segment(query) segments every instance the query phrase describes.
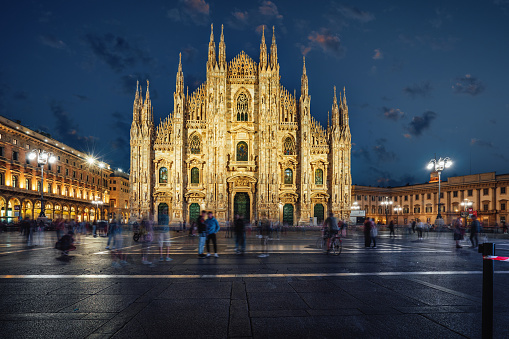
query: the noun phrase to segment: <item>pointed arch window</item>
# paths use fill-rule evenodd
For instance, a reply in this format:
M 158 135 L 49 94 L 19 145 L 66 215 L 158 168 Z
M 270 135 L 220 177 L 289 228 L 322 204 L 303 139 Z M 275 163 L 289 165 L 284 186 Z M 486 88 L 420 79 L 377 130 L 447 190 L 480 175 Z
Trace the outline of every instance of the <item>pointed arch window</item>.
M 163 167 L 159 169 L 159 183 L 164 183 L 164 184 L 168 182 L 168 171 L 166 167 Z
M 193 167 L 191 170 L 191 184 L 199 184 L 200 180 L 200 176 L 199 169 L 197 167 Z
M 289 184 L 289 185 L 293 184 L 293 173 L 292 169 L 288 168 L 284 170 L 284 184 Z
M 323 185 L 323 170 L 321 169 L 316 169 L 315 174 L 315 185 Z
M 237 144 L 237 161 L 248 161 L 248 146 L 246 142 L 242 141 Z
M 285 138 L 283 145 L 283 154 L 286 155 L 295 155 L 295 143 L 292 137 L 289 136 Z
M 201 141 L 199 136 L 195 134 L 191 138 L 189 145 L 191 153 L 192 154 L 200 154 L 201 152 Z
M 237 121 L 248 121 L 248 99 L 245 93 L 241 93 L 237 98 Z

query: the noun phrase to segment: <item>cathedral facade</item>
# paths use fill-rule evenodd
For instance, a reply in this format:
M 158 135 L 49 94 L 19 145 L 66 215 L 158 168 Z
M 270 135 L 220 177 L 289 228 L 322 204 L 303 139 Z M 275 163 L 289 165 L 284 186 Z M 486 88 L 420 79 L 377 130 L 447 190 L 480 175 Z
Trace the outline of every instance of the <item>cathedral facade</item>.
M 304 59 L 299 97 L 281 86 L 276 40 L 273 32 L 270 54 L 262 32 L 258 64 L 243 51 L 228 62 L 222 28 L 217 54 L 212 30 L 209 42 L 206 81 L 191 94 L 185 89 L 181 59 L 178 66 L 173 112 L 158 125 L 154 126 L 148 81 L 145 98 L 139 85 L 136 90 L 131 131 L 130 203 L 132 216 L 152 218 L 159 224 L 195 221 L 201 210 L 213 211 L 219 221 L 232 220 L 237 213 L 252 221 L 266 218 L 291 225 L 308 224 L 312 216 L 321 221 L 330 211 L 340 218 L 347 219 L 350 212 L 351 186 L 351 138 L 347 103 L 344 91 L 337 96 L 334 88 L 330 121 L 326 129 L 311 115 L 309 90 Z

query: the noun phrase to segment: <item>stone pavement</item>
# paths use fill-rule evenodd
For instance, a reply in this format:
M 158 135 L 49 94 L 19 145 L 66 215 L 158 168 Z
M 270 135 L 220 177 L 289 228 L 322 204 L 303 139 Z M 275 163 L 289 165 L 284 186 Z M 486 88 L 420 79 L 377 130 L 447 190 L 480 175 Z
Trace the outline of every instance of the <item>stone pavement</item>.
M 180 233 L 172 233 L 171 262 L 160 262 L 156 242 L 151 246 L 149 257 L 154 265 L 142 265 L 141 260 L 141 244 L 133 242 L 127 233 L 124 238 L 124 250 L 128 264 L 120 265 L 118 257 L 105 249 L 106 238 L 85 237 L 70 257 L 62 257 L 54 248 L 54 233 L 46 232 L 43 246 L 25 247 L 24 238 L 13 232 L 0 234 L 0 331 L 2 338 L 106 338 L 185 337 L 230 338 L 253 337 L 334 338 L 341 337 L 368 338 L 453 338 L 460 337 L 481 338 L 481 316 L 482 260 L 476 250 L 465 247 L 461 249 L 454 248 L 451 234 L 431 234 L 422 241 L 417 241 L 416 236 L 400 234 L 396 239 L 389 239 L 385 233 L 380 236 L 377 249 L 364 249 L 362 234 L 353 232 L 343 242 L 343 253 L 339 256 L 327 256 L 315 247 L 319 232 L 292 232 L 270 241 L 269 258 L 259 258 L 260 240 L 253 235 L 248 236 L 247 253 L 243 256 L 235 256 L 233 239 L 224 239 L 224 232 L 219 235 L 219 258 L 197 259 L 197 240 Z M 509 263 L 495 263 L 495 338 L 509 338 L 509 288 Z M 499 234 L 495 240 L 498 254 L 509 256 L 509 239 Z

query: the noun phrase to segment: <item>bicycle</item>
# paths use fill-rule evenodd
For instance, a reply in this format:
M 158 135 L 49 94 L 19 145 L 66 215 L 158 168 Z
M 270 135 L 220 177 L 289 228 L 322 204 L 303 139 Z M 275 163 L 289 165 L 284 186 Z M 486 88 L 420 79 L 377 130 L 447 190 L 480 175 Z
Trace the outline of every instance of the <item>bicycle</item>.
M 331 251 L 336 256 L 340 255 L 342 251 L 342 243 L 341 236 L 339 233 L 335 233 L 333 237 L 330 238 L 330 242 L 329 247 L 326 252 L 327 252 L 327 254 Z M 329 240 L 328 233 L 329 232 L 324 232 L 324 234 L 318 238 L 316 242 L 316 246 L 318 249 L 322 249 L 327 248 L 328 238 Z

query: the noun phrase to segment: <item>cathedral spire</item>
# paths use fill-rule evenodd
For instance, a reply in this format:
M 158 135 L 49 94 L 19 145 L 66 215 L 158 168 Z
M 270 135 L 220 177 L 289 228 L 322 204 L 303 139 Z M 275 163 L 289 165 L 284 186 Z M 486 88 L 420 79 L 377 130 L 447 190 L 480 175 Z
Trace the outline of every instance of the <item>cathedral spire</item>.
M 207 68 L 210 69 L 214 67 L 216 63 L 216 58 L 215 45 L 213 31 L 213 24 L 211 24 L 211 32 L 209 46 L 208 53 L 208 57 Z
M 267 47 L 265 42 L 265 38 L 264 31 L 265 25 L 262 25 L 262 35 L 260 47 L 260 58 L 259 65 L 261 70 L 265 70 L 267 67 Z
M 224 37 L 223 30 L 224 26 L 222 24 L 221 26 L 221 34 L 219 46 L 219 58 L 218 56 L 219 62 L 219 66 L 225 68 L 226 66 L 226 57 Z
M 306 73 L 305 56 L 303 56 L 303 71 L 301 79 L 301 96 L 307 96 L 308 94 L 308 78 Z
M 184 77 L 182 69 L 181 57 L 181 53 L 179 53 L 179 61 L 178 70 L 176 78 L 176 93 L 183 93 L 184 89 Z
M 273 25 L 273 31 L 272 42 L 271 46 L 270 55 L 271 66 L 274 70 L 277 67 L 278 63 L 277 52 L 277 48 L 275 34 L 275 28 Z
M 151 102 L 150 98 L 149 87 L 149 81 L 147 78 L 147 88 L 146 92 L 145 103 L 149 103 Z
M 339 110 L 337 98 L 336 93 L 336 86 L 334 86 L 334 92 L 332 110 L 332 123 L 333 129 L 339 122 Z

